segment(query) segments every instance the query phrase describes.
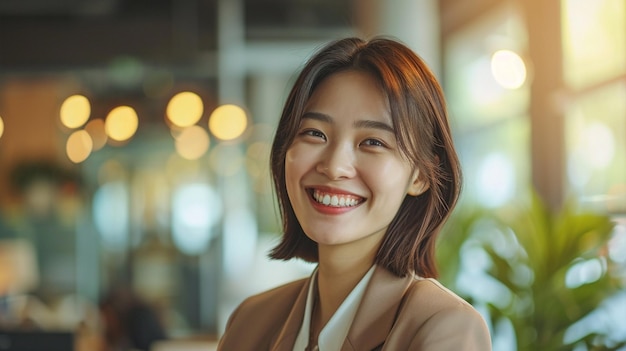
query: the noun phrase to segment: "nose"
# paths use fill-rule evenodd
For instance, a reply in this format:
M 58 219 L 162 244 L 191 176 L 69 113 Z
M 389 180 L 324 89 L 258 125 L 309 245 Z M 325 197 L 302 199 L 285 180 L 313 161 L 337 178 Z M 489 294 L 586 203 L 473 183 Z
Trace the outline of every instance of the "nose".
M 317 171 L 327 176 L 330 180 L 347 179 L 354 177 L 356 173 L 355 162 L 356 161 L 355 154 L 350 145 L 337 145 L 329 148 L 323 153 L 321 158 L 316 167 Z

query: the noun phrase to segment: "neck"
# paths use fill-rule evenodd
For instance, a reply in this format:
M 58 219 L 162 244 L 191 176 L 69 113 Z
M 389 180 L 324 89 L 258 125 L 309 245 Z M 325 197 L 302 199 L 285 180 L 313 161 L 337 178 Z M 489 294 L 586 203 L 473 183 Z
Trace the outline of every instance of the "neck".
M 318 320 L 321 326 L 325 325 L 348 295 L 371 267 L 373 265 L 377 247 L 372 249 L 364 254 L 356 255 L 352 252 L 342 253 L 340 248 L 334 247 L 327 247 L 319 246 L 319 262 L 317 276 L 317 284 L 319 297 Z

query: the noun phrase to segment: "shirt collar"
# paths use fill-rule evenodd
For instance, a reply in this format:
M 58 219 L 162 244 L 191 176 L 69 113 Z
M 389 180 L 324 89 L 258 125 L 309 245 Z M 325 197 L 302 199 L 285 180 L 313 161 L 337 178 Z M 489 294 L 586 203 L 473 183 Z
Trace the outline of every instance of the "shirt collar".
M 345 299 L 321 331 L 318 340 L 318 345 L 319 351 L 339 350 L 348 334 L 348 332 L 353 321 L 368 284 L 373 274 L 375 266 L 372 266 L 350 293 Z M 311 318 L 314 295 L 316 286 L 317 272 L 317 267 L 312 274 L 309 286 L 304 315 L 302 324 L 294 345 L 294 350 L 305 350 L 308 344 Z

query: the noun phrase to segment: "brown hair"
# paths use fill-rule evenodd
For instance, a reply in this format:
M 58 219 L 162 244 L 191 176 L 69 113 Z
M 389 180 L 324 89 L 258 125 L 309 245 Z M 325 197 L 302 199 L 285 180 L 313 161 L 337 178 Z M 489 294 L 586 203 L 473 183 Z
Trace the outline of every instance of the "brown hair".
M 436 277 L 435 246 L 437 234 L 458 199 L 461 183 L 461 172 L 448 123 L 444 97 L 440 86 L 433 74 L 419 56 L 398 41 L 378 37 L 368 41 L 356 38 L 346 38 L 329 43 L 310 58 L 298 76 L 284 106 L 272 147 L 270 163 L 284 231 L 283 239 L 270 253 L 270 258 L 287 260 L 296 257 L 312 262 L 318 261 L 317 244 L 306 236 L 295 215 L 287 194 L 285 175 L 285 156 L 300 125 L 306 103 L 320 82 L 332 74 L 347 70 L 356 70 L 368 73 L 378 81 L 388 100 L 393 124 L 400 149 L 428 185 L 428 190 L 418 196 L 406 195 L 398 212 L 390 224 L 375 257 L 375 263 L 400 276 L 415 274 L 424 277 Z

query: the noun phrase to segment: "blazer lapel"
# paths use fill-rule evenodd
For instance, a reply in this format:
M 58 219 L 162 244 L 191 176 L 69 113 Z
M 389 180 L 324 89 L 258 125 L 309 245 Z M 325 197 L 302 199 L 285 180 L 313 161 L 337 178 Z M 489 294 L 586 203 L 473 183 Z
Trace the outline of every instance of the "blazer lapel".
M 398 309 L 402 301 L 403 296 L 413 280 L 412 276 L 401 278 L 396 276 L 384 268 L 377 266 L 365 292 L 347 336 L 341 349 L 342 351 L 363 350 L 373 350 L 384 342 L 394 324 Z
M 302 287 L 293 305 L 290 313 L 282 328 L 277 336 L 273 341 L 270 348 L 273 351 L 292 351 L 303 320 L 309 286 L 311 283 L 311 278 L 309 277 L 302 286 Z M 266 317 L 271 319 L 271 315 Z

